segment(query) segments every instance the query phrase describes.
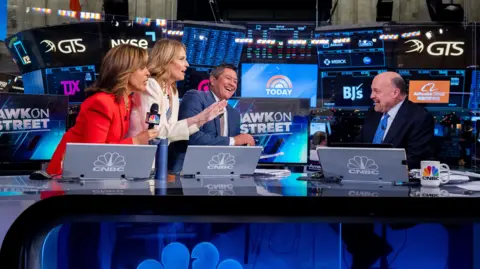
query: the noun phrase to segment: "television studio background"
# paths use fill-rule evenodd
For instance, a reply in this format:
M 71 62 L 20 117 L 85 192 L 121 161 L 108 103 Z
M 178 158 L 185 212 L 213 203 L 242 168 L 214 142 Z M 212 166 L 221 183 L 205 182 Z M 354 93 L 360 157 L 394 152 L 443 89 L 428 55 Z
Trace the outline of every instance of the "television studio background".
M 365 112 L 373 106 L 370 98 L 372 81 L 375 75 L 388 71 L 397 71 L 407 82 L 410 100 L 425 107 L 435 118 L 436 159 L 455 168 L 478 169 L 480 157 L 480 74 L 477 50 L 479 40 L 480 2 L 474 0 L 454 1 L 447 4 L 439 0 L 357 0 L 299 0 L 292 2 L 261 0 L 171 0 L 37 1 L 1 0 L 5 4 L 0 12 L 0 18 L 7 22 L 0 32 L 4 45 L 0 46 L 0 92 L 14 93 L 18 101 L 0 96 L 3 106 L 17 102 L 36 103 L 51 107 L 51 118 L 56 127 L 47 132 L 0 132 L 0 166 L 3 174 L 25 169 L 35 170 L 49 160 L 62 136 L 74 123 L 81 104 L 85 98 L 84 90 L 95 81 L 102 58 L 110 48 L 126 42 L 150 50 L 157 39 L 168 38 L 179 40 L 186 45 L 189 66 L 185 80 L 177 83 L 181 98 L 187 90 L 207 91 L 209 74 L 213 67 L 222 63 L 231 63 L 238 67 L 239 86 L 231 104 L 240 110 L 248 108 L 254 98 L 276 99 L 279 104 L 287 104 L 291 98 L 303 98 L 296 106 L 295 122 L 298 126 L 290 134 L 260 141 L 265 151 L 275 152 L 279 148 L 298 153 L 262 160 L 261 165 L 272 165 L 295 169 L 309 164 L 309 143 L 314 133 L 320 131 L 326 134 L 328 142 L 353 142 L 361 129 Z M 182 242 L 191 252 L 201 239 L 214 243 L 222 261 L 228 258 L 240 261 L 245 268 L 349 268 L 352 259 L 328 225 L 271 223 L 265 224 L 233 225 L 227 228 L 189 223 L 176 223 L 166 226 L 148 223 L 102 223 L 102 228 L 111 231 L 107 235 L 98 233 L 98 251 L 112 258 L 102 260 L 104 268 L 162 268 L 159 261 L 169 243 Z M 451 246 L 450 233 L 441 224 L 423 224 L 408 230 L 386 230 L 378 224 L 377 231 L 386 236 L 394 249 L 386 264 L 378 262 L 378 268 L 466 268 L 470 266 L 447 259 Z M 65 248 L 71 227 L 58 226 L 46 237 L 41 268 L 70 268 Z M 436 101 L 421 100 L 415 93 L 421 92 L 426 83 L 435 83 L 446 97 Z M 287 186 L 296 180 L 287 178 L 279 184 Z

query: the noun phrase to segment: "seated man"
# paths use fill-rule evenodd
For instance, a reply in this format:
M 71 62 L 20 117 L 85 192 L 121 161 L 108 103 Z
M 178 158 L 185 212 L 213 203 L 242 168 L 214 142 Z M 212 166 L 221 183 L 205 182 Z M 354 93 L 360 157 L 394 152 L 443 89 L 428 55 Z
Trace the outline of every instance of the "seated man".
M 319 161 L 317 150 L 316 151 L 317 147 L 326 147 L 327 145 L 327 138 L 326 133 L 321 131 L 318 131 L 314 133 L 314 134 L 311 141 L 310 146 L 309 160 L 312 161 Z
M 407 94 L 406 85 L 403 79 L 399 74 L 392 72 L 386 72 L 376 76 L 373 81 L 371 99 L 375 102 L 374 110 L 366 114 L 364 125 L 360 134 L 359 142 L 366 143 L 390 143 L 396 148 L 402 148 L 406 149 L 408 169 L 419 168 L 421 160 L 431 160 L 433 152 L 432 143 L 434 136 L 434 117 L 423 108 L 407 100 Z M 373 224 L 344 224 L 342 231 L 343 240 L 352 256 L 352 269 L 366 269 L 371 267 L 381 256 L 390 254 L 392 247 L 375 233 Z
M 182 99 L 179 110 L 179 120 L 191 117 L 196 115 L 217 101 L 230 99 L 236 91 L 238 80 L 235 66 L 227 64 L 222 64 L 213 69 L 210 76 L 210 91 L 206 92 L 195 90 L 191 90 L 185 93 Z M 240 114 L 232 106 L 228 105 L 224 114 L 203 125 L 198 132 L 190 136 L 189 145 L 235 146 L 244 145 L 256 145 L 252 136 L 248 134 L 240 134 Z M 169 170 L 173 172 L 180 172 L 182 168 L 187 146 L 187 142 L 183 142 L 179 141 L 171 144 L 169 148 Z
M 407 100 L 407 93 L 405 81 L 399 74 L 392 72 L 386 72 L 376 76 L 372 83 L 372 88 L 371 99 L 375 102 L 374 110 L 366 114 L 364 124 L 359 137 L 359 141 L 363 143 L 381 143 L 392 144 L 394 148 L 405 148 L 407 156 L 408 168 L 413 169 L 420 168 L 420 162 L 423 160 L 430 160 L 433 156 L 432 142 L 434 137 L 434 119 L 432 115 L 423 108 Z

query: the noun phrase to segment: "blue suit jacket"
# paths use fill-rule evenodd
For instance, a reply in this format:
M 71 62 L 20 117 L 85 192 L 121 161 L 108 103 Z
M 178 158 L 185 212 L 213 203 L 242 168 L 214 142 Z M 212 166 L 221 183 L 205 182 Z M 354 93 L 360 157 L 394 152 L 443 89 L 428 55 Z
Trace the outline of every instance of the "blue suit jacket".
M 211 121 L 204 124 L 199 131 L 192 135 L 190 137 L 189 141 L 180 141 L 169 144 L 169 171 L 178 172 L 182 169 L 187 146 L 190 145 L 205 145 L 228 146 L 230 141 L 229 137 L 233 137 L 240 134 L 240 116 L 239 112 L 229 105 L 227 106 L 228 124 L 228 137 L 222 136 L 220 132 L 220 116 Z M 191 90 L 186 92 L 182 99 L 179 110 L 179 120 L 181 120 L 195 116 L 211 105 L 216 102 L 215 98 L 211 92 L 206 92 L 195 90 Z

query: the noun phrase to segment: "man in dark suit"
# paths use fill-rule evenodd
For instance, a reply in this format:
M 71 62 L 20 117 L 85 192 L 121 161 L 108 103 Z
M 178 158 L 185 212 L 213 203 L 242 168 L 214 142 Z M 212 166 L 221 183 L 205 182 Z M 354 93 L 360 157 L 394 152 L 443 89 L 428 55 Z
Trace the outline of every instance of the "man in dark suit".
M 191 90 L 185 93 L 182 99 L 179 110 L 179 120 L 192 117 L 198 114 L 217 101 L 230 99 L 234 94 L 237 88 L 238 79 L 235 66 L 227 64 L 222 64 L 213 69 L 210 75 L 210 91 L 206 92 L 195 90 Z M 198 132 L 190 136 L 188 145 L 236 146 L 243 145 L 256 145 L 252 136 L 248 134 L 240 134 L 240 114 L 232 106 L 228 105 L 224 114 L 203 125 Z M 180 141 L 171 144 L 169 148 L 169 171 L 178 172 L 182 169 L 187 146 L 187 142 Z
M 405 82 L 401 76 L 394 72 L 386 72 L 376 76 L 373 81 L 371 99 L 375 102 L 374 110 L 366 114 L 363 128 L 359 137 L 359 142 L 380 144 L 385 143 L 391 144 L 396 148 L 405 148 L 407 156 L 408 169 L 419 168 L 421 160 L 430 160 L 433 156 L 432 142 L 434 135 L 434 117 L 423 108 L 407 100 L 407 92 Z M 392 247 L 375 233 L 373 224 L 344 224 L 342 230 L 343 240 L 352 256 L 352 264 L 351 269 L 366 269 L 371 267 L 379 258 L 392 252 Z
M 423 108 L 407 100 L 407 92 L 405 83 L 402 77 L 396 73 L 392 72 L 386 72 L 376 76 L 372 84 L 372 91 L 371 98 L 375 103 L 374 111 L 370 111 L 365 117 L 365 121 L 359 139 L 361 143 L 381 143 L 392 144 L 394 148 L 405 148 L 407 156 L 408 168 L 413 169 L 419 168 L 421 160 L 428 160 L 432 158 L 433 152 L 432 143 L 434 136 L 434 120 L 432 115 Z

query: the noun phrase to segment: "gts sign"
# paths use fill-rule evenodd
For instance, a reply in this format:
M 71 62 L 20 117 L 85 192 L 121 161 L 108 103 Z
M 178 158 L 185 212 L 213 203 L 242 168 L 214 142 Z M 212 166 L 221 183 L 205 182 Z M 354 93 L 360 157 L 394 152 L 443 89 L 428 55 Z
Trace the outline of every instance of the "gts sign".
M 344 86 L 343 89 L 343 98 L 346 100 L 353 100 L 351 101 L 362 99 L 363 97 L 363 91 L 362 87 L 363 83 L 357 86 Z
M 427 53 L 432 56 L 460 56 L 464 54 L 463 45 L 464 47 L 465 42 L 461 41 L 457 42 L 440 41 L 436 42 L 433 42 L 427 46 Z M 406 53 L 414 53 L 412 52 L 422 53 L 425 47 L 423 42 L 419 40 L 413 39 L 415 40 L 409 40 L 404 43 L 406 44 L 410 44 L 410 50 L 406 51 Z

